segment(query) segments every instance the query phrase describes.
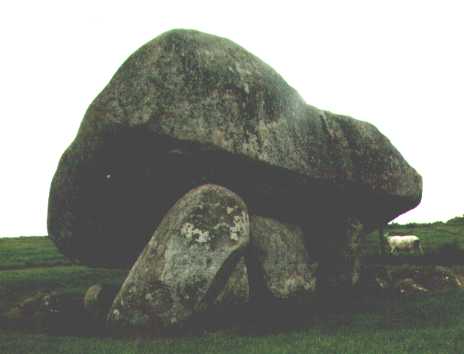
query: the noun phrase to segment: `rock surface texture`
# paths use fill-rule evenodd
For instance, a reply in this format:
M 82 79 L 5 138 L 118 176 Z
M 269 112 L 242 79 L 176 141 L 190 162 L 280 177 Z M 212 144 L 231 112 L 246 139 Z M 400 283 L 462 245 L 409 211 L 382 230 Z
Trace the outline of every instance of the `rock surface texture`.
M 223 187 L 211 185 L 205 185 L 191 191 L 179 200 L 168 212 L 131 270 L 113 304 L 108 317 L 109 326 L 117 328 L 149 330 L 154 334 L 167 330 L 182 328 L 184 324 L 195 316 L 207 310 L 214 303 L 240 258 L 241 253 L 249 242 L 249 222 L 247 209 L 241 198 Z
M 320 238 L 329 242 L 334 235 L 323 230 L 334 220 L 357 219 L 366 231 L 386 222 L 414 207 L 421 201 L 422 178 L 403 158 L 390 141 L 371 124 L 318 109 L 307 104 L 272 68 L 230 40 L 190 30 L 174 30 L 163 34 L 146 44 L 129 57 L 88 109 L 75 139 L 62 156 L 51 185 L 48 214 L 49 235 L 64 254 L 85 264 L 122 267 L 133 263 L 170 207 L 189 190 L 207 182 L 228 187 L 243 198 L 252 214 L 263 215 L 305 227 L 305 237 L 311 239 Z
M 94 320 L 99 321 L 104 321 L 109 310 L 116 295 L 118 290 L 114 287 L 108 285 L 102 284 L 95 284 L 88 288 L 84 296 L 83 303 L 84 308 L 86 312 L 90 314 Z
M 271 299 L 280 300 L 303 299 L 314 292 L 316 285 L 316 272 L 318 264 L 310 259 L 305 247 L 303 230 L 299 227 L 282 223 L 272 219 L 258 216 L 251 216 L 250 223 L 251 240 L 248 253 L 250 271 L 256 272 L 250 276 L 255 280 L 252 285 L 256 290 L 254 295 L 258 297 L 257 301 L 261 301 L 260 297 L 265 298 L 270 295 Z

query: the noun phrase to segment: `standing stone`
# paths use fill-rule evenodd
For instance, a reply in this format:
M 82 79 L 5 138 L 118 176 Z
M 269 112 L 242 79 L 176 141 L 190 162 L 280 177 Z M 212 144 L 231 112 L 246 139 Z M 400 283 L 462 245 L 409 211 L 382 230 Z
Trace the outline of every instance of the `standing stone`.
M 274 299 L 285 300 L 306 297 L 314 292 L 316 284 L 315 274 L 317 267 L 317 263 L 310 259 L 304 244 L 304 235 L 301 227 L 282 223 L 273 219 L 253 215 L 250 220 L 251 238 L 248 262 L 255 273 L 254 277 L 257 281 L 252 286 L 261 286 L 265 289 L 257 289 L 258 292 L 270 293 Z
M 189 192 L 169 210 L 130 272 L 115 300 L 108 316 L 109 325 L 118 328 L 147 331 L 152 334 L 158 334 L 164 330 L 179 329 L 196 314 L 202 313 L 214 302 L 240 258 L 241 252 L 249 241 L 249 223 L 247 207 L 239 196 L 222 187 L 213 185 L 204 185 Z
M 365 234 L 365 230 L 359 220 L 349 217 L 333 219 L 331 224 L 326 226 L 327 237 L 325 237 L 325 241 L 318 245 L 317 251 L 318 255 L 319 267 L 317 275 L 317 290 L 319 294 L 321 303 L 321 310 L 328 312 L 338 313 L 352 309 L 353 291 L 353 286 L 357 284 L 360 278 L 361 268 L 361 257 L 364 244 Z
M 322 248 L 318 249 L 318 258 L 320 262 L 320 269 L 319 274 L 324 274 L 324 278 L 330 287 L 347 286 L 351 287 L 357 283 L 360 277 L 361 265 L 361 256 L 365 232 L 361 223 L 357 220 L 353 218 L 346 218 L 341 221 L 334 220 L 332 225 L 327 225 L 327 233 L 326 242 L 322 242 Z

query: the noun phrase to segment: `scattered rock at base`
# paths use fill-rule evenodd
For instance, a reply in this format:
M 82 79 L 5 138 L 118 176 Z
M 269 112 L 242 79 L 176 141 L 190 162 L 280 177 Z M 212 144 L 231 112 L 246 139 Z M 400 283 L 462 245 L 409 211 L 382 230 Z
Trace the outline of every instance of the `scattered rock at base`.
M 83 308 L 82 299 L 82 295 L 78 292 L 71 292 L 63 290 L 57 291 L 39 291 L 29 296 L 18 303 L 5 314 L 6 326 L 7 328 L 24 330 L 25 329 L 40 333 L 59 334 L 82 334 L 92 332 L 94 329 L 89 321 Z
M 83 304 L 84 304 L 84 308 L 94 319 L 99 320 L 105 319 L 108 312 L 117 293 L 118 289 L 117 287 L 98 283 L 100 284 L 95 284 L 88 289 L 85 294 Z
M 415 295 L 420 294 L 427 293 L 430 291 L 416 282 L 414 279 L 410 278 L 406 278 L 401 280 L 395 285 L 401 295 Z
M 372 265 L 364 267 L 358 289 L 360 294 L 380 296 L 392 296 L 392 291 L 404 296 L 426 294 L 434 294 L 446 291 L 451 289 L 462 288 L 464 284 L 460 277 L 453 269 L 443 266 L 419 266 L 403 265 L 389 266 Z
M 411 266 L 407 267 L 401 266 L 396 267 L 392 267 L 393 278 L 395 279 L 395 287 L 404 295 L 411 295 L 428 292 L 435 293 L 457 288 L 462 288 L 464 285 L 462 281 L 456 273 L 450 268 L 443 266 Z
M 84 296 L 84 307 L 88 312 L 93 313 L 95 312 L 95 308 L 98 307 L 99 298 L 101 298 L 101 295 L 103 291 L 103 286 L 100 284 L 96 284 L 92 286 L 91 286 L 86 292 Z
M 204 312 L 214 301 L 227 282 L 229 276 L 239 260 L 242 252 L 249 242 L 249 219 L 246 205 L 237 195 L 223 187 L 212 185 L 204 185 L 189 192 L 176 203 L 165 216 L 146 247 L 132 268 L 116 298 L 108 315 L 108 325 L 117 331 L 122 330 L 130 334 L 132 331 L 148 333 L 155 335 L 164 331 L 181 329 L 185 323 L 197 314 Z
M 378 297 L 382 296 L 387 295 L 389 290 L 393 289 L 393 282 L 392 278 L 391 273 L 386 266 L 379 265 L 363 266 L 360 276 L 359 281 L 356 288 L 360 295 L 370 295 Z
M 270 294 L 276 300 L 302 299 L 313 294 L 316 286 L 316 280 L 315 276 L 318 264 L 310 258 L 305 247 L 303 230 L 299 227 L 294 225 L 286 224 L 270 218 L 251 215 L 250 220 L 250 243 L 248 255 L 249 272 L 255 272 L 251 276 L 254 280 L 251 286 L 258 287 L 255 291 L 258 297 L 262 294 Z
M 34 326 L 37 318 L 48 310 L 48 309 L 44 302 L 44 298 L 48 298 L 49 294 L 45 292 L 40 291 L 36 293 L 25 298 L 16 304 L 6 312 L 5 317 L 6 321 L 9 326 L 13 327 L 17 324 L 24 324 L 26 323 L 31 326 Z
M 452 269 L 442 266 L 434 266 L 430 277 L 425 278 L 423 282 L 425 287 L 431 288 L 437 290 L 446 290 L 454 288 L 463 288 L 464 284 L 463 282 Z

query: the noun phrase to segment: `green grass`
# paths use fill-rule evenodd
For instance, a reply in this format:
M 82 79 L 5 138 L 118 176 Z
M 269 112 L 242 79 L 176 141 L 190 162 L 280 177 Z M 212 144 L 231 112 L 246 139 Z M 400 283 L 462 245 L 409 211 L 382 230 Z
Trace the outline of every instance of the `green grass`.
M 104 283 L 111 283 L 118 282 L 121 284 L 128 271 L 107 269 L 95 269 L 82 266 L 56 266 L 54 267 L 35 268 L 18 270 L 5 270 L 0 272 L 0 313 L 14 305 L 31 296 L 40 292 L 62 292 L 73 293 L 83 295 L 88 288 L 97 282 Z
M 284 333 L 259 336 L 247 336 L 228 332 L 212 333 L 199 337 L 191 337 L 141 340 L 86 337 L 64 337 L 28 334 L 13 332 L 0 332 L 0 352 L 5 354 L 26 353 L 77 353 L 115 353 L 127 354 L 136 353 L 159 353 L 168 354 L 172 353 L 207 354 L 211 353 L 244 354 L 261 353 L 265 354 L 322 353 L 352 354 L 361 353 L 393 353 L 397 354 L 408 353 L 434 354 L 443 353 L 461 353 L 464 346 L 464 319 L 461 312 L 464 307 L 464 291 L 454 290 L 438 296 L 410 299 L 400 304 L 397 310 L 397 325 L 392 328 L 386 328 L 383 321 L 383 316 L 379 311 L 355 315 L 353 323 L 349 326 L 331 328 L 320 325 Z
M 61 255 L 48 237 L 19 237 L 17 238 L 0 238 L 0 270 L 24 268 L 42 266 L 67 265 L 72 263 Z
M 236 328 L 225 331 L 210 332 L 202 336 L 154 339 L 118 339 L 101 336 L 85 336 L 53 335 L 43 330 L 33 331 L 28 328 L 13 328 L 1 325 L 8 310 L 33 294 L 53 291 L 70 294 L 80 300 L 88 287 L 96 283 L 108 283 L 121 284 L 128 271 L 92 268 L 72 264 L 60 255 L 48 238 L 41 237 L 10 239 L 0 239 L 0 354 L 38 353 L 42 354 L 55 353 L 123 354 L 140 353 L 190 353 L 246 354 L 343 353 L 349 354 L 416 353 L 464 353 L 464 289 L 454 289 L 444 293 L 419 297 L 404 298 L 392 308 L 379 299 L 374 299 L 356 313 L 350 325 L 331 325 L 320 322 L 304 328 L 257 336 L 248 335 Z M 394 225 L 389 227 L 390 234 L 417 234 L 422 240 L 427 252 L 431 252 L 453 241 L 464 248 L 464 225 L 457 223 L 435 223 L 431 224 L 406 226 Z M 368 240 L 370 253 L 378 255 L 378 237 L 375 233 Z M 390 319 L 387 323 L 385 313 Z M 461 266 L 460 273 L 464 272 Z
M 391 235 L 415 235 L 419 237 L 425 253 L 430 253 L 448 244 L 455 244 L 462 249 L 464 249 L 464 224 L 461 224 L 449 222 L 448 223 L 436 222 L 437 223 L 423 224 L 414 224 L 400 225 L 396 224 L 390 225 L 384 230 Z M 377 230 L 367 236 L 367 255 L 376 255 L 380 254 L 379 238 Z

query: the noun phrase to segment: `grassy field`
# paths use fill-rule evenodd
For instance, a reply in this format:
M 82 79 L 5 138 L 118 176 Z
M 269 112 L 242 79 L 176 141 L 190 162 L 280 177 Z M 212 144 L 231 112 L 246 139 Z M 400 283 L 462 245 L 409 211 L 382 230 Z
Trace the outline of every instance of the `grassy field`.
M 48 237 L 32 237 L 0 238 L 0 270 L 17 269 L 62 265 L 71 265 L 71 263 L 59 253 Z M 393 224 L 389 226 L 384 230 L 392 235 L 398 235 L 413 234 L 418 236 L 421 240 L 425 253 L 431 253 L 450 246 L 460 248 L 464 250 L 464 217 L 458 217 L 446 223 L 440 222 L 425 224 L 417 224 L 413 223 L 404 225 Z M 378 231 L 368 234 L 366 255 L 379 255 L 380 251 Z
M 91 354 L 116 353 L 203 353 L 261 353 L 265 354 L 304 353 L 364 353 L 464 353 L 464 289 L 453 289 L 431 295 L 400 298 L 393 306 L 383 299 L 371 299 L 361 304 L 349 325 L 336 324 L 324 321 L 316 321 L 311 324 L 290 330 L 272 330 L 256 335 L 238 328 L 204 333 L 200 336 L 156 339 L 131 339 L 111 338 L 101 332 L 98 337 L 92 329 L 92 320 L 87 318 L 82 306 L 83 295 L 88 287 L 96 283 L 120 285 L 128 272 L 123 270 L 97 269 L 71 264 L 58 253 L 48 238 L 42 237 L 0 239 L 0 354 L 33 353 L 87 353 Z M 464 248 L 464 223 L 456 222 L 413 225 L 394 225 L 389 227 L 390 234 L 417 234 L 423 241 L 426 252 L 434 252 L 450 244 Z M 32 304 L 35 294 L 58 293 L 58 298 L 71 302 L 74 307 L 64 318 L 58 316 L 44 326 L 41 317 L 20 318 L 17 313 L 20 307 L 24 313 L 27 304 Z M 370 235 L 368 253 L 375 255 L 379 252 L 377 235 Z M 76 331 L 74 324 L 87 323 L 85 330 Z M 462 266 L 455 269 L 463 274 L 464 270 Z
M 34 237 L 0 238 L 0 270 L 17 269 L 32 267 L 66 265 L 70 265 L 71 263 L 59 253 L 48 237 L 39 237 Z
M 258 353 L 268 354 L 301 353 L 345 353 L 349 354 L 362 353 L 393 353 L 397 354 L 410 353 L 462 353 L 464 346 L 464 321 L 462 314 L 464 303 L 464 294 L 462 290 L 454 290 L 440 295 L 403 301 L 397 311 L 396 325 L 385 327 L 384 314 L 380 310 L 357 314 L 350 325 L 333 327 L 325 325 L 315 325 L 310 328 L 257 336 L 244 335 L 233 332 L 223 332 L 211 333 L 198 337 L 169 338 L 165 339 L 118 339 L 90 337 L 64 336 L 8 331 L 0 331 L 0 353 L 9 354 L 35 353 L 39 354 L 54 353 L 80 354 L 85 353 L 119 353 L 123 354 L 140 353 L 196 353 L 200 354 L 217 353 L 243 354 Z
M 391 235 L 417 235 L 420 239 L 425 253 L 428 254 L 435 252 L 443 248 L 452 247 L 464 249 L 464 218 L 459 217 L 446 222 L 447 223 L 439 222 L 424 224 L 420 224 L 412 223 L 404 225 L 392 224 L 385 229 L 385 233 L 389 233 Z M 367 254 L 372 255 L 376 255 L 380 254 L 379 238 L 377 230 L 367 237 Z
M 329 330 L 320 326 L 314 328 L 270 335 L 256 336 L 237 335 L 232 333 L 215 333 L 198 337 L 149 340 L 127 340 L 103 338 L 50 336 L 18 333 L 0 333 L 0 352 L 7 354 L 39 353 L 94 354 L 106 353 L 119 354 L 144 353 L 175 354 L 207 354 L 211 353 L 236 354 L 294 354 L 298 353 L 371 354 L 393 353 L 398 354 L 419 354 L 462 353 L 464 346 L 464 321 L 460 315 L 463 304 L 463 293 L 452 292 L 447 295 L 425 301 L 404 304 L 404 309 L 408 315 L 403 324 L 395 328 L 389 329 L 383 327 L 376 314 L 357 316 L 351 326 L 341 327 Z

